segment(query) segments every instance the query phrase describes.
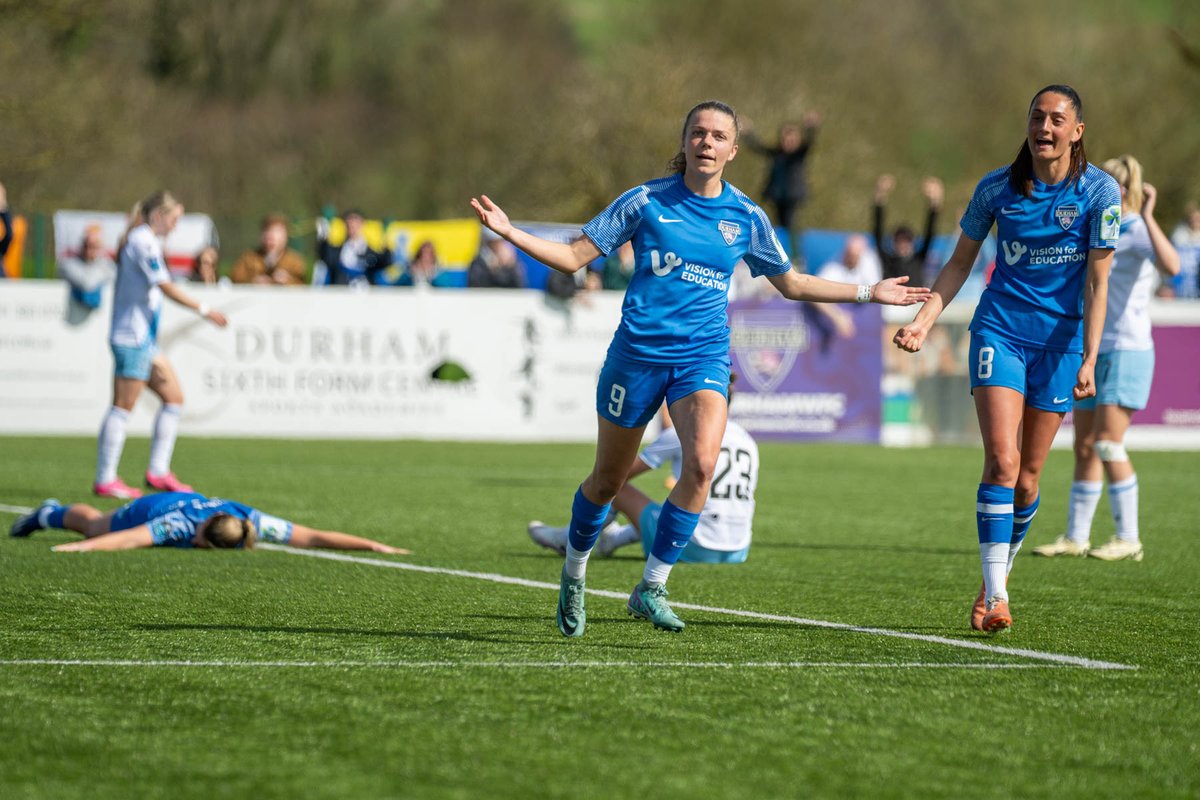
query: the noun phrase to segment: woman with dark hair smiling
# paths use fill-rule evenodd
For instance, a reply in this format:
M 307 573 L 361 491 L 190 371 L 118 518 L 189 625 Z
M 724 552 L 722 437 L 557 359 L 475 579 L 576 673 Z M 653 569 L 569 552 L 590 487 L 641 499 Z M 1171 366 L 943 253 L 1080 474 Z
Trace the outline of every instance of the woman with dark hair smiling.
M 1012 626 L 1006 579 L 1039 505 L 1039 478 L 1053 440 L 1071 403 L 1095 395 L 1095 367 L 1104 323 L 1108 278 L 1120 229 L 1121 194 L 1114 178 L 1086 161 L 1083 104 L 1074 88 L 1055 84 L 1038 91 L 1029 106 L 1025 138 L 1012 165 L 992 171 L 981 180 L 961 222 L 963 235 L 932 288 L 932 295 L 913 321 L 895 334 L 894 344 L 910 353 L 920 350 L 932 325 L 966 280 L 984 239 L 995 223 L 1000 248 L 993 277 L 978 304 L 971 324 L 970 377 L 984 448 L 984 467 L 975 502 L 983 582 L 969 618 L 974 629 L 995 633 Z

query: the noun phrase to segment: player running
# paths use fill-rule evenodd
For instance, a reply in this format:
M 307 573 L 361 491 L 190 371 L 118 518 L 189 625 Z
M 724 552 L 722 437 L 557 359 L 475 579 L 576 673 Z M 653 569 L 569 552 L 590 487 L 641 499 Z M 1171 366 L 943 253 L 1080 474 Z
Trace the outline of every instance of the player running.
M 9 530 L 12 537 L 26 537 L 42 529 L 66 529 L 83 534 L 84 540 L 54 546 L 55 551 L 70 552 L 122 550 L 159 546 L 207 548 L 252 548 L 259 540 L 302 548 L 326 548 L 369 551 L 392 554 L 408 554 L 408 551 L 371 540 L 338 532 L 314 529 L 272 516 L 241 503 L 191 492 L 164 492 L 134 500 L 115 510 L 106 513 L 86 504 L 63 505 L 52 499 L 44 501 L 37 509 L 17 519 Z
M 745 429 L 733 420 L 729 420 L 721 443 L 715 474 L 693 537 L 680 554 L 679 561 L 687 563 L 742 563 L 747 559 L 751 541 L 756 489 L 760 464 L 757 443 Z M 651 554 L 662 506 L 628 482 L 638 475 L 669 462 L 677 480 L 680 474 L 683 454 L 678 432 L 669 427 L 653 442 L 644 448 L 629 471 L 627 481 L 618 492 L 612 504 L 613 509 L 630 520 L 629 524 L 621 525 L 615 521 L 603 528 L 594 549 L 602 557 L 610 556 L 620 547 L 640 542 L 647 559 Z M 538 544 L 565 556 L 569 528 L 549 526 L 534 520 L 528 527 L 529 536 Z
M 171 364 L 157 348 L 157 329 L 164 295 L 218 326 L 227 326 L 226 316 L 197 301 L 170 280 L 161 241 L 172 232 L 183 213 L 183 206 L 167 191 L 157 191 L 136 206 L 133 222 L 120 248 L 110 338 L 115 364 L 112 406 L 106 415 L 99 434 L 97 466 L 93 491 L 98 496 L 128 499 L 140 497 L 142 492 L 119 479 L 117 471 L 125 441 L 128 416 L 147 385 L 163 401 L 153 428 L 149 465 L 145 477 L 146 486 L 162 491 L 191 491 L 191 487 L 179 481 L 169 469 L 182 410 L 183 393 Z
M 681 631 L 685 626 L 668 605 L 665 585 L 672 567 L 691 538 L 708 495 L 726 425 L 726 388 L 729 382 L 728 286 L 735 264 L 744 259 L 754 276 L 765 276 L 789 299 L 829 302 L 875 302 L 906 305 L 922 301 L 929 291 L 905 287 L 900 279 L 859 286 L 833 283 L 793 271 L 763 211 L 741 192 L 722 180 L 723 169 L 737 155 L 739 124 L 734 110 L 722 102 L 706 101 L 688 112 L 670 175 L 629 189 L 583 228 L 583 236 L 568 244 L 546 241 L 514 227 L 503 210 L 485 195 L 470 202 L 484 226 L 559 272 L 572 274 L 631 239 L 635 250 L 635 270 L 625 296 L 621 321 L 608 352 L 597 389 L 598 433 L 594 468 L 575 493 L 556 617 L 561 634 L 581 637 L 585 629 L 584 583 L 587 559 L 638 451 L 644 429 L 665 398 L 679 436 L 683 461 L 679 480 L 662 507 L 653 546 L 642 577 L 628 599 L 628 611 L 664 630 Z
M 1038 481 L 1053 439 L 1072 402 L 1095 394 L 1094 373 L 1104 322 L 1108 277 L 1121 225 L 1120 191 L 1114 178 L 1087 162 L 1083 141 L 1084 125 L 1082 101 L 1070 86 L 1052 84 L 1036 93 L 1028 109 L 1026 139 L 1012 165 L 988 173 L 980 182 L 960 223 L 964 233 L 933 287 L 931 297 L 912 322 L 898 330 L 893 342 L 908 352 L 919 351 L 932 325 L 966 280 L 983 241 L 995 223 L 1000 250 L 993 276 L 978 304 L 972 321 L 969 359 L 972 387 L 984 448 L 984 468 L 976 499 L 976 518 L 984 583 L 971 612 L 971 627 L 993 633 L 1012 626 L 1006 583 L 1015 557 L 1038 509 Z
M 1154 218 L 1155 187 L 1142 181 L 1142 165 L 1131 155 L 1105 161 L 1101 167 L 1118 181 L 1122 199 L 1120 236 L 1110 277 L 1106 317 L 1096 367 L 1096 396 L 1077 402 L 1073 410 L 1075 467 L 1070 493 L 1067 532 L 1051 543 L 1033 548 L 1035 554 L 1044 556 L 1087 555 L 1107 561 L 1144 558 L 1138 523 L 1138 480 L 1123 443 L 1133 412 L 1145 407 L 1149 397 L 1155 357 L 1148 307 L 1154 288 L 1156 266 L 1164 275 L 1173 276 L 1180 272 L 1180 257 Z M 1096 549 L 1090 549 L 1090 530 L 1106 477 L 1109 483 L 1109 500 L 1117 535 Z

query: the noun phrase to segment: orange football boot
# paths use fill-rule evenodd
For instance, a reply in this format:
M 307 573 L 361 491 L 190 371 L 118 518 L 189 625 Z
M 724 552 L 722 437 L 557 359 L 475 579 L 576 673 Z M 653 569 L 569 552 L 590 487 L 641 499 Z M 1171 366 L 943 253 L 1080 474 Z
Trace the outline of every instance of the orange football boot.
M 987 610 L 981 622 L 981 629 L 988 633 L 998 633 L 1011 628 L 1013 622 L 1006 599 L 993 598 L 987 604 Z

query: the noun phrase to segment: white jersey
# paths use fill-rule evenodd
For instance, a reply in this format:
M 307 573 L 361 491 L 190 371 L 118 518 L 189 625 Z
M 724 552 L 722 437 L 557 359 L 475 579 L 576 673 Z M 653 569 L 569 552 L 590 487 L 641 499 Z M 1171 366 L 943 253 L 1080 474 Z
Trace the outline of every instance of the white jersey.
M 750 544 L 760 461 L 757 444 L 747 431 L 731 419 L 727 424 L 709 495 L 703 508 L 693 540 L 699 545 L 711 550 L 726 552 L 742 550 Z M 669 460 L 676 479 L 681 473 L 682 449 L 678 435 L 672 427 L 666 430 L 640 453 L 640 458 L 649 467 L 656 468 Z
M 1155 281 L 1154 251 L 1147 227 L 1140 215 L 1130 214 L 1121 221 L 1120 235 L 1109 278 L 1106 316 L 1100 347 L 1101 354 L 1116 350 L 1141 351 L 1153 349 L 1150 318 L 1148 310 Z
M 155 341 L 163 294 L 159 286 L 170 280 L 163 252 L 162 243 L 147 224 L 142 224 L 131 231 L 119 255 L 117 277 L 114 291 L 112 324 L 110 331 L 110 343 L 117 346 L 140 347 Z

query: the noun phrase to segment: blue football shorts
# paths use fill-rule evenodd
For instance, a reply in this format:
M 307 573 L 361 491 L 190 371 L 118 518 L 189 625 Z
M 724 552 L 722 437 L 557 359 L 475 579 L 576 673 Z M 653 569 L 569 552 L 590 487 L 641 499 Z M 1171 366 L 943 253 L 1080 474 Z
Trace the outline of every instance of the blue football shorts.
M 1013 343 L 993 334 L 971 332 L 968 366 L 972 389 L 989 386 L 1007 387 L 1021 393 L 1025 398 L 1026 405 L 1043 410 L 1064 413 L 1072 410 L 1073 392 L 1082 359 L 1082 353 L 1067 353 L 1030 347 Z
M 693 540 L 688 543 L 680 555 L 679 561 L 689 563 L 703 563 L 718 564 L 741 563 L 746 561 L 749 551 L 749 546 L 737 551 L 719 551 L 701 546 Z M 639 525 L 644 554 L 648 557 L 652 550 L 657 530 L 657 523 L 663 507 L 659 504 L 649 502 L 640 516 Z
M 1097 404 L 1112 405 L 1133 410 L 1144 409 L 1148 402 L 1155 364 L 1155 354 L 1153 349 L 1137 351 L 1112 351 L 1098 356 L 1095 372 L 1097 395 L 1075 403 L 1075 408 L 1081 410 L 1094 410 Z
M 115 365 L 115 377 L 126 378 L 148 381 L 151 374 L 153 361 L 158 353 L 157 346 L 152 340 L 141 346 L 133 347 L 111 344 Z
M 636 428 L 645 426 L 656 414 L 665 399 L 669 406 L 679 399 L 702 390 L 714 390 L 727 397 L 731 366 L 728 358 L 714 359 L 681 366 L 655 366 L 621 359 L 610 355 L 606 359 L 599 378 L 597 389 L 597 410 L 600 416 L 621 427 Z

